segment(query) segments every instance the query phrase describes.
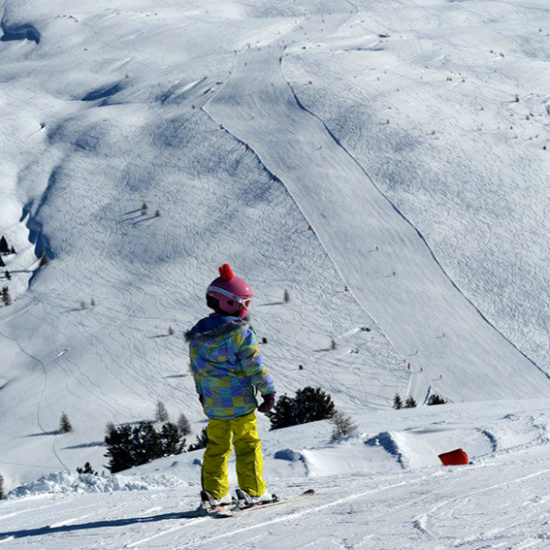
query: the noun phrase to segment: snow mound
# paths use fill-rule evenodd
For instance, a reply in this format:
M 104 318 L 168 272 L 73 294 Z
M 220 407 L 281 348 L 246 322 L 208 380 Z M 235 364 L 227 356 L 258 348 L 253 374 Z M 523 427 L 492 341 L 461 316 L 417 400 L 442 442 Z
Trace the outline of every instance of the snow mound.
M 36 480 L 16 488 L 7 494 L 6 499 L 13 499 L 50 494 L 66 494 L 75 493 L 79 494 L 102 493 L 109 493 L 117 491 L 143 491 L 163 487 L 171 487 L 182 483 L 172 476 L 167 475 L 155 476 L 142 476 L 138 477 L 130 476 L 110 475 L 76 474 L 64 472 L 56 472 L 44 476 Z
M 304 456 L 299 452 L 295 451 L 291 449 L 283 449 L 285 450 L 280 450 L 273 454 L 274 458 L 280 460 L 284 460 L 292 462 L 304 461 Z

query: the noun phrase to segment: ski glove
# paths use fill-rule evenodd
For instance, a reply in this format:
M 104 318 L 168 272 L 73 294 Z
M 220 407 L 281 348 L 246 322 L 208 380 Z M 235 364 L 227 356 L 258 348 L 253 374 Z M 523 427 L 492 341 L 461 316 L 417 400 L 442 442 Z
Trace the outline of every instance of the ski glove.
M 263 413 L 267 413 L 268 412 L 274 407 L 275 403 L 275 393 L 271 393 L 263 396 L 263 400 L 262 404 L 259 405 L 258 410 Z

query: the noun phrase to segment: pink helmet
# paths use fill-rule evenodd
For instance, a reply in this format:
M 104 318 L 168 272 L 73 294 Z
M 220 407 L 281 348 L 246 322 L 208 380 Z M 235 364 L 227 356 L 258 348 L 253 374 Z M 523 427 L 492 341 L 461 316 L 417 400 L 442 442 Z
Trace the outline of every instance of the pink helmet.
M 225 264 L 219 268 L 220 276 L 213 281 L 207 288 L 207 305 L 213 309 L 218 310 L 230 314 L 234 314 L 242 318 L 246 315 L 253 295 L 253 291 L 247 282 L 240 278 L 235 277 L 229 264 Z

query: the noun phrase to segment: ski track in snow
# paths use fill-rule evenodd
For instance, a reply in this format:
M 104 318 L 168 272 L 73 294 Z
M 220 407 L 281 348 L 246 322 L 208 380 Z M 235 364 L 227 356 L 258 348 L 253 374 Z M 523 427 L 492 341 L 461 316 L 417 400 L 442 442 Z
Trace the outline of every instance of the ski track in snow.
M 30 252 L 45 242 L 53 263 L 30 277 L 15 270 L 16 302 L 0 311 L 2 362 L 0 368 L 1 472 L 9 488 L 51 469 L 73 470 L 92 456 L 95 469 L 104 461 L 104 421 L 133 422 L 150 418 L 156 398 L 166 399 L 172 415 L 189 410 L 195 434 L 204 426 L 187 369 L 181 334 L 202 313 L 196 293 L 213 277 L 212 266 L 228 259 L 255 281 L 259 334 L 270 337 L 263 351 L 281 394 L 309 384 L 321 385 L 359 426 L 356 435 L 334 443 L 327 421 L 268 433 L 266 417 L 260 417 L 267 480 L 276 493 L 290 496 L 310 486 L 317 492 L 313 498 L 227 519 L 179 517 L 196 505 L 200 474 L 199 453 L 168 457 L 128 472 L 129 483 L 102 477 L 89 486 L 55 473 L 0 504 L 0 547 L 62 550 L 106 548 L 237 550 L 302 548 L 412 550 L 546 549 L 549 543 L 548 376 L 523 351 L 550 349 L 550 339 L 541 337 L 547 308 L 535 307 L 536 320 L 517 335 L 507 317 L 521 314 L 516 300 L 538 301 L 537 288 L 523 285 L 520 299 L 505 287 L 499 300 L 510 301 L 510 308 L 486 307 L 492 302 L 451 262 L 439 261 L 437 252 L 466 259 L 469 248 L 449 229 L 440 229 L 451 249 L 432 248 L 407 200 L 377 180 L 382 172 L 365 162 L 369 152 L 382 159 L 392 138 L 383 132 L 372 148 L 372 128 L 358 127 L 347 139 L 341 132 L 370 120 L 327 108 L 315 94 L 324 89 L 330 64 L 341 62 L 344 71 L 364 73 L 370 95 L 338 93 L 338 78 L 330 83 L 344 106 L 388 95 L 384 87 L 408 86 L 412 94 L 392 119 L 426 107 L 413 96 L 428 81 L 435 56 L 442 67 L 488 70 L 495 78 L 474 97 L 494 104 L 501 121 L 509 119 L 522 132 L 523 108 L 536 110 L 542 91 L 510 100 L 510 90 L 525 89 L 520 72 L 514 88 L 493 68 L 532 56 L 540 61 L 538 89 L 545 90 L 547 8 L 537 29 L 526 15 L 538 2 L 443 2 L 308 0 L 202 2 L 101 0 L 93 7 L 55 0 L 45 8 L 36 0 L 3 0 L 0 105 L 6 126 L 0 184 L 11 205 L 0 204 L 0 228 Z M 523 267 L 494 252 L 510 240 L 493 232 L 491 217 L 522 216 L 496 194 L 493 207 L 483 203 L 475 233 L 496 265 L 516 278 L 544 268 L 544 261 Z M 388 408 L 396 390 L 425 403 L 433 392 L 469 403 L 395 411 Z M 511 225 L 517 256 L 532 259 L 532 226 Z M 443 469 L 436 455 L 463 446 L 472 460 L 471 466 Z M 489 35 L 474 57 L 472 42 L 441 34 L 453 18 L 458 30 Z M 55 434 L 56 421 L 64 408 L 77 419 L 75 434 Z M 307 58 L 323 82 L 304 86 L 299 58 Z M 460 102 L 433 81 L 429 90 L 445 105 Z M 374 70 L 402 72 L 402 80 L 375 83 Z M 472 119 L 447 106 L 448 124 L 468 124 Z M 524 163 L 536 158 L 526 147 L 509 148 Z M 422 67 L 421 83 L 411 78 L 408 67 Z M 543 140 L 548 123 L 533 113 Z M 517 27 L 518 35 L 498 26 L 500 20 Z M 29 231 L 39 234 L 32 245 L 22 242 Z M 178 339 L 166 337 L 168 325 L 176 327 Z M 282 289 L 290 289 L 290 304 L 281 302 Z M 424 197 L 412 205 L 436 208 Z M 145 199 L 151 205 L 145 215 L 138 206 Z M 404 132 L 402 147 L 416 138 Z M 525 347 L 525 335 L 541 340 Z M 438 203 L 445 213 L 458 206 Z M 485 264 L 477 272 L 485 285 Z M 231 457 L 231 485 L 237 482 Z M 541 395 L 546 401 L 519 400 Z
M 421 367 L 423 374 L 415 378 L 411 388 L 413 395 L 425 397 L 429 384 L 427 378 L 436 374 L 440 364 L 455 364 L 459 355 L 462 386 L 466 377 L 474 388 L 486 383 L 478 377 L 481 364 L 505 377 L 511 376 L 519 368 L 536 368 L 540 373 L 537 384 L 525 388 L 526 395 L 537 395 L 548 386 L 548 375 L 498 332 L 445 273 L 424 238 L 378 188 L 357 161 L 339 142 L 321 119 L 303 106 L 281 71 L 281 62 L 290 34 L 280 46 L 271 45 L 245 53 L 229 79 L 203 108 L 221 125 L 242 141 L 250 145 L 270 172 L 280 178 L 305 216 L 313 225 L 320 240 L 345 282 L 350 282 L 354 297 L 377 322 L 404 357 L 415 348 L 415 363 Z M 369 257 L 361 258 L 364 236 L 378 235 L 392 244 L 384 252 L 386 269 L 393 269 L 391 283 Z M 308 155 L 318 142 L 325 147 L 326 159 L 318 158 L 314 167 Z M 350 189 L 346 196 L 339 196 L 332 190 L 337 188 L 334 178 L 347 178 Z M 387 316 L 388 309 L 401 312 L 411 323 L 397 326 Z M 337 222 L 352 211 L 350 227 L 342 227 Z M 440 383 L 444 391 L 455 385 L 457 381 L 450 377 Z M 320 24 L 315 17 L 308 18 L 308 34 Z M 419 312 L 415 304 L 424 301 L 431 306 Z M 446 334 L 442 344 L 429 334 Z M 410 329 L 422 325 L 424 336 Z M 342 25 L 346 17 L 338 17 L 334 26 Z M 469 341 L 468 351 L 456 345 Z M 504 396 L 507 390 L 500 388 L 496 395 Z M 364 280 L 363 273 L 372 273 L 368 281 Z M 360 203 L 354 202 L 356 196 L 363 196 Z M 362 222 L 360 212 L 364 208 Z

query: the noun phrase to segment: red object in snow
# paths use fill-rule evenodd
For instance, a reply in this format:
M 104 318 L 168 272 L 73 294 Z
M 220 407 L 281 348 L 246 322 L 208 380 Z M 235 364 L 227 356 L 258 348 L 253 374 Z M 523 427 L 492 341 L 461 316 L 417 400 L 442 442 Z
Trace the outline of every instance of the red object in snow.
M 438 455 L 439 459 L 440 459 L 444 466 L 465 465 L 469 465 L 469 459 L 467 453 L 463 449 L 460 448 Z

